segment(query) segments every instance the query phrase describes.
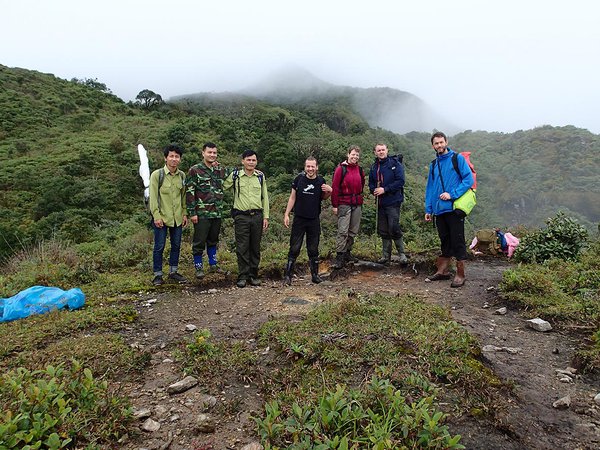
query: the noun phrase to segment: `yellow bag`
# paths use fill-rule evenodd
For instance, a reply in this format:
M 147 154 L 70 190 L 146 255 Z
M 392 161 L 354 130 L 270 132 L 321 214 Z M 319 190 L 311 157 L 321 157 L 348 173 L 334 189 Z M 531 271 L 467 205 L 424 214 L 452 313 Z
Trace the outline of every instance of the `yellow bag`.
M 476 195 L 474 189 L 468 189 L 464 194 L 453 202 L 453 209 L 458 209 L 463 211 L 467 215 L 470 213 L 476 204 Z

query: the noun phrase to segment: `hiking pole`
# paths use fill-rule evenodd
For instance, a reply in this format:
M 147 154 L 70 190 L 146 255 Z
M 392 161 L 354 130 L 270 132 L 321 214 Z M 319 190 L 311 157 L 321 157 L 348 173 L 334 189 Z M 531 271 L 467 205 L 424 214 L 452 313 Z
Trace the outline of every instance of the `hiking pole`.
M 376 212 L 375 216 L 376 220 L 375 228 L 376 232 L 376 237 L 374 242 L 375 256 L 377 259 L 377 231 L 379 227 L 379 222 L 378 224 L 379 219 L 378 208 L 378 203 L 379 201 L 378 196 L 375 196 L 375 202 Z M 377 188 L 380 187 L 380 181 L 378 181 L 377 184 Z

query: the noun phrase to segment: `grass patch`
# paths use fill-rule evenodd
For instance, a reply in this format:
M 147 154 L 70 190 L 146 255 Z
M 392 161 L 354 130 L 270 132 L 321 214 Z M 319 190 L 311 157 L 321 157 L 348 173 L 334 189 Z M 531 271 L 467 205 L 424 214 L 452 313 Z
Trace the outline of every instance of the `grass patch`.
M 505 387 L 480 361 L 479 343 L 457 324 L 444 309 L 426 303 L 414 296 L 394 297 L 380 295 L 365 297 L 350 292 L 339 302 L 322 305 L 311 311 L 302 322 L 291 322 L 285 318 L 269 321 L 259 329 L 259 349 L 246 342 L 215 341 L 208 330 L 198 330 L 190 341 L 182 345 L 178 358 L 188 373 L 220 383 L 228 383 L 227 376 L 234 376 L 245 382 L 251 378 L 261 386 L 267 402 L 263 416 L 254 419 L 266 449 L 353 448 L 461 448 L 460 437 L 451 435 L 446 425 L 447 413 L 438 410 L 439 398 L 452 405 L 456 414 L 476 412 L 482 415 L 494 412 L 498 392 Z
M 590 344 L 578 350 L 578 355 L 589 369 L 600 368 L 600 242 L 596 241 L 580 255 L 579 260 L 571 261 L 559 259 L 551 259 L 542 264 L 522 264 L 515 268 L 505 271 L 500 288 L 505 297 L 522 305 L 532 317 L 539 316 L 566 327 L 575 325 L 579 329 L 590 329 L 592 333 Z
M 245 341 L 216 341 L 212 339 L 212 335 L 209 330 L 202 329 L 195 332 L 190 342 L 184 345 L 176 354 L 177 359 L 183 363 L 185 372 L 206 379 L 224 379 L 229 374 L 233 374 L 243 381 L 248 377 L 252 376 L 256 357 Z
M 275 320 L 264 325 L 260 333 L 262 343 L 278 349 L 280 353 L 280 362 L 285 368 L 270 378 L 272 396 L 310 397 L 324 388 L 333 389 L 337 383 L 347 383 L 349 379 L 356 383 L 368 378 L 377 367 L 384 376 L 399 386 L 412 373 L 416 372 L 435 383 L 440 383 L 459 392 L 463 398 L 463 406 L 482 408 L 487 411 L 493 391 L 501 384 L 479 361 L 480 352 L 478 342 L 451 319 L 449 313 L 441 308 L 426 304 L 414 296 L 394 297 L 377 295 L 372 297 L 350 297 L 336 304 L 329 304 L 318 308 L 300 323 L 288 323 L 284 320 Z M 286 366 L 284 358 L 293 363 Z
M 40 362 L 46 359 L 54 361 L 67 360 L 79 351 L 83 359 L 93 359 L 94 355 L 84 343 L 87 338 L 87 345 L 96 350 L 96 363 L 100 367 L 107 366 L 112 361 L 111 350 L 118 354 L 125 364 L 125 371 L 131 362 L 127 361 L 128 352 L 124 343 L 114 332 L 120 330 L 134 321 L 138 314 L 133 306 L 108 306 L 88 308 L 74 311 L 54 311 L 45 315 L 41 315 L 2 324 L 0 328 L 0 367 L 16 367 L 21 365 L 38 370 Z M 104 343 L 97 335 L 111 336 Z M 83 337 L 86 331 L 91 337 Z

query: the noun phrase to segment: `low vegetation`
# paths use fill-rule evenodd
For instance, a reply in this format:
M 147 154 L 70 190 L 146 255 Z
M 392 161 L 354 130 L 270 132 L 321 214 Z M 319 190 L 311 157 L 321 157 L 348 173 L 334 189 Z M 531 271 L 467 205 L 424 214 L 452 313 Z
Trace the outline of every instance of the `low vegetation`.
M 83 367 L 74 360 L 68 368 L 63 365 L 49 366 L 42 370 L 31 371 L 23 368 L 16 369 L 0 376 L 0 405 L 3 411 L 0 417 L 0 448 L 27 450 L 36 449 L 86 448 L 90 449 L 101 448 L 102 444 L 114 443 L 126 433 L 131 411 L 126 398 L 110 392 L 107 382 L 96 379 L 90 370 Z
M 428 304 L 414 296 L 362 296 L 348 291 L 341 300 L 318 307 L 297 323 L 284 318 L 268 322 L 260 328 L 258 346 L 245 342 L 227 343 L 215 341 L 207 330 L 199 330 L 189 342 L 181 347 L 179 358 L 187 371 L 206 379 L 220 379 L 225 385 L 232 382 L 227 377 L 236 376 L 240 381 L 259 380 L 267 402 L 262 416 L 254 418 L 263 443 L 268 449 L 352 448 L 369 445 L 376 449 L 411 448 L 460 448 L 460 436 L 451 435 L 445 423 L 449 414 L 493 415 L 494 407 L 499 407 L 498 393 L 506 387 L 480 362 L 479 343 L 453 321 L 447 311 Z M 443 400 L 455 406 L 443 413 L 438 405 Z
M 501 289 L 505 297 L 522 305 L 531 317 L 539 316 L 551 321 L 560 326 L 590 333 L 589 343 L 577 351 L 582 363 L 590 370 L 600 367 L 600 243 L 597 239 L 586 247 L 588 233 L 572 219 L 560 213 L 548 220 L 546 228 L 526 235 L 517 251 L 522 261 L 529 261 L 504 272 Z

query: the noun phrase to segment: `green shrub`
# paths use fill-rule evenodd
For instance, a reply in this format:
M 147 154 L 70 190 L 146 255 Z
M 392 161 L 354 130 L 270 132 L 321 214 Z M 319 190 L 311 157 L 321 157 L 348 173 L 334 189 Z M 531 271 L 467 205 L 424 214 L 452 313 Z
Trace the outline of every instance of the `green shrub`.
M 281 446 L 290 449 L 333 449 L 370 448 L 378 450 L 402 448 L 458 449 L 465 448 L 459 444 L 461 435 L 450 436 L 447 426 L 442 424 L 447 415 L 434 409 L 434 396 L 425 397 L 416 402 L 409 400 L 387 380 L 383 380 L 373 377 L 368 385 L 362 390 L 347 389 L 337 384 L 335 391 L 327 391 L 313 403 L 301 406 L 297 403 L 293 404 L 291 410 L 285 413 L 279 409 L 278 401 L 266 402 L 264 418 L 254 418 L 265 449 L 277 449 Z
M 115 441 L 124 434 L 131 412 L 126 400 L 110 394 L 106 381 L 95 380 L 90 369 L 82 367 L 74 361 L 71 368 L 48 366 L 45 370 L 31 371 L 20 368 L 5 374 L 0 379 L 0 402 L 3 412 L 0 418 L 0 448 L 36 449 L 40 448 L 57 449 L 88 443 L 92 444 Z
M 547 228 L 525 235 L 518 246 L 514 256 L 516 261 L 521 262 L 542 262 L 554 258 L 570 260 L 576 259 L 580 251 L 586 243 L 588 237 L 588 233 L 586 229 L 572 218 L 568 217 L 563 212 L 558 212 L 556 216 L 546 221 Z

